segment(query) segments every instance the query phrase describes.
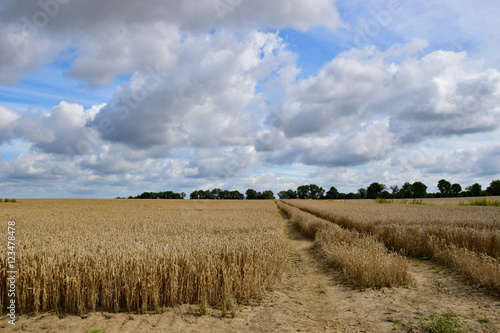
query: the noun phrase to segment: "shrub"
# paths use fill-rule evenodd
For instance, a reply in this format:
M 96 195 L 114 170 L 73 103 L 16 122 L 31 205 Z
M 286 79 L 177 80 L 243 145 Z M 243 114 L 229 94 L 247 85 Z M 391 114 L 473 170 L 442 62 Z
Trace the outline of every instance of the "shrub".
M 451 314 L 442 314 L 432 313 L 428 320 L 420 318 L 420 322 L 422 326 L 427 332 L 438 333 L 447 333 L 460 332 L 461 323 L 457 317 Z
M 491 206 L 500 207 L 500 201 L 486 200 L 488 199 L 485 198 L 481 199 L 477 199 L 473 201 L 467 202 L 460 202 L 459 205 L 462 206 Z

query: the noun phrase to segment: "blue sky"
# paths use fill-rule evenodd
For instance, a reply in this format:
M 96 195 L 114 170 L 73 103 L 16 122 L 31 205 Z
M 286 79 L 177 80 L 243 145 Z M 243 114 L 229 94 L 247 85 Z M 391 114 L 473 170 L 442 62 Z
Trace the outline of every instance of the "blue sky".
M 95 0 L 63 2 L 44 0 L 40 2 L 8 0 L 0 10 L 0 176 L 0 197 L 110 197 L 134 195 L 146 191 L 172 190 L 182 192 L 212 188 L 272 190 L 276 192 L 312 183 L 350 193 L 375 181 L 391 186 L 421 180 L 434 192 L 438 180 L 442 178 L 467 186 L 478 181 L 484 187 L 500 176 L 500 72 L 499 3 L 492 1 L 349 1 L 312 0 L 306 3 L 297 0 L 257 1 L 153 1 L 142 4 L 126 0 L 118 5 Z

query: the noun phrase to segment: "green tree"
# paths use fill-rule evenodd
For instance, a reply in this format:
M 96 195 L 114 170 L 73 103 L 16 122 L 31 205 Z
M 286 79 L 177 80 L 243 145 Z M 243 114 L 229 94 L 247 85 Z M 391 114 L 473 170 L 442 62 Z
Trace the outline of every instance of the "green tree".
M 311 184 L 310 186 L 309 184 L 309 197 L 313 199 L 322 199 L 324 196 L 325 190 L 321 187 L 320 187 L 315 184 Z
M 244 195 L 238 191 L 237 190 L 233 190 L 228 192 L 227 199 L 236 200 L 240 200 L 244 199 Z
M 448 197 L 451 193 L 451 183 L 445 180 L 446 179 L 443 179 L 439 180 L 437 185 L 438 189 L 443 197 Z
M 309 185 L 302 185 L 297 188 L 297 195 L 301 198 L 308 198 L 310 196 L 309 189 Z
M 374 182 L 368 186 L 366 196 L 367 194 L 367 198 L 372 199 L 379 197 L 382 192 L 386 188 L 384 184 L 381 184 L 377 182 Z
M 399 197 L 404 198 L 409 198 L 413 197 L 413 191 L 412 184 L 408 183 L 410 182 L 405 182 L 399 191 Z
M 271 190 L 266 190 L 261 194 L 260 199 L 275 199 L 274 194 Z
M 366 192 L 367 194 L 367 190 L 364 188 L 359 188 L 358 191 L 358 195 L 360 199 L 365 199 L 367 195 Z
M 468 192 L 469 192 L 471 196 L 481 196 L 482 188 L 481 190 L 481 185 L 478 183 L 474 183 L 473 185 L 469 186 L 466 188 Z
M 218 188 L 214 188 L 213 190 L 212 188 L 211 194 L 213 199 L 223 199 L 221 198 L 222 190 Z
M 462 188 L 460 184 L 456 183 L 455 183 L 451 185 L 451 192 L 453 196 L 459 196 L 460 192 L 462 192 Z
M 418 198 L 425 198 L 427 194 L 426 189 L 427 191 L 427 186 L 423 183 L 419 181 L 417 181 L 413 183 L 411 187 L 413 193 L 413 197 Z
M 326 198 L 329 199 L 337 199 L 339 195 L 339 194 L 338 190 L 334 187 L 332 186 L 326 193 Z
M 379 195 L 379 197 L 386 199 L 387 199 L 391 198 L 391 194 L 386 190 L 382 191 Z
M 297 196 L 296 192 L 291 189 L 285 191 L 281 191 L 278 193 L 278 197 L 281 199 L 293 199 L 297 198 Z
M 486 191 L 490 194 L 494 196 L 499 196 L 500 194 L 500 180 L 493 180 L 487 188 Z
M 391 192 L 393 196 L 394 197 L 398 197 L 399 195 L 399 187 L 396 185 L 392 185 L 394 186 L 390 186 Z
M 350 192 L 346 194 L 343 194 L 342 199 L 357 199 L 357 195 L 354 193 Z M 340 194 L 339 197 L 340 199 Z
M 257 199 L 258 199 L 258 194 L 255 190 L 251 189 L 247 189 L 246 194 L 246 199 L 252 200 Z
M 229 191 L 227 190 L 221 190 L 218 195 L 217 198 L 218 199 L 222 200 L 227 199 L 229 199 Z

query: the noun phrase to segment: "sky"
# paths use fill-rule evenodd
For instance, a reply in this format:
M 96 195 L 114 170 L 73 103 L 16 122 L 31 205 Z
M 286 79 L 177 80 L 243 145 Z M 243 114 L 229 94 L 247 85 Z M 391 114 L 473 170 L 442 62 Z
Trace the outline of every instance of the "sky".
M 315 183 L 327 189 L 333 186 L 342 192 L 356 192 L 374 182 L 400 186 L 405 182 L 423 181 L 433 193 L 440 178 L 465 187 L 477 182 L 485 188 L 495 179 L 500 179 L 500 3 L 495 0 L 405 0 L 271 0 L 183 0 L 107 0 L 5 0 L 0 3 L 0 197 L 31 198 L 107 198 L 134 195 L 147 191 L 191 192 L 196 189 L 265 190 L 281 191 Z

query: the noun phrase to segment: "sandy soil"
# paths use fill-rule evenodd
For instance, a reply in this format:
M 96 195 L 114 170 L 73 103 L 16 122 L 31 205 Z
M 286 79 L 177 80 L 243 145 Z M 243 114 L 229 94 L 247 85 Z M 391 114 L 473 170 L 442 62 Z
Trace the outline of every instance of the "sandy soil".
M 302 236 L 288 220 L 284 220 L 290 240 L 289 262 L 281 283 L 266 295 L 260 304 L 240 306 L 233 319 L 230 313 L 223 318 L 219 309 L 210 309 L 208 315 L 200 316 L 197 305 L 185 305 L 172 309 L 167 309 L 161 314 L 94 313 L 84 316 L 62 316 L 55 314 L 43 314 L 35 317 L 21 316 L 15 326 L 8 324 L 5 316 L 0 317 L 0 331 L 6 332 L 90 332 L 94 329 L 104 333 L 117 332 L 123 333 L 132 332 L 390 332 L 421 332 L 420 318 L 427 317 L 432 313 L 451 313 L 459 318 L 464 332 L 498 332 L 500 328 L 500 295 L 470 285 L 459 276 L 429 262 L 410 259 L 410 269 L 413 282 L 408 288 L 387 288 L 380 290 L 359 290 L 352 287 L 339 271 L 324 264 L 314 248 L 313 241 Z M 480 323 L 478 319 L 488 319 L 487 323 Z

